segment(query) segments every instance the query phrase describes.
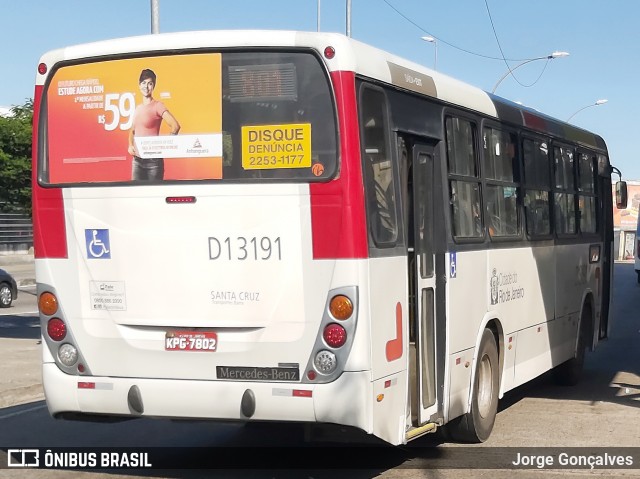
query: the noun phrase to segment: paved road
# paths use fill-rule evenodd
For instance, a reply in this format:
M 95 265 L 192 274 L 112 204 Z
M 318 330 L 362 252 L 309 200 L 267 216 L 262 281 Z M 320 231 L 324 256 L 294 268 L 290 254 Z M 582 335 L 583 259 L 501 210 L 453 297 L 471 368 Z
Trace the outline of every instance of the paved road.
M 556 387 L 546 375 L 507 394 L 501 402 L 494 433 L 486 443 L 463 450 L 465 456 L 486 464 L 487 459 L 500 453 L 502 447 L 589 447 L 596 451 L 603 447 L 615 448 L 640 446 L 640 290 L 631 264 L 616 264 L 612 336 L 587 358 L 587 377 L 577 388 Z M 97 424 L 54 421 L 50 418 L 43 401 L 27 400 L 25 404 L 0 408 L 0 454 L 9 447 L 58 446 L 78 447 L 171 446 L 167 453 L 181 458 L 186 452 L 176 446 L 210 447 L 211 454 L 224 454 L 223 446 L 251 445 L 284 447 L 278 453 L 295 456 L 300 451 L 290 447 L 302 442 L 302 430 L 294 426 L 268 426 L 250 427 L 229 423 L 190 423 L 146 419 L 114 424 Z M 376 468 L 352 470 L 317 470 L 317 460 L 332 451 L 313 445 L 311 454 L 314 471 L 306 469 L 283 471 L 218 471 L 220 477 L 311 477 L 402 478 L 417 477 L 442 479 L 487 477 L 500 479 L 513 477 L 534 478 L 640 477 L 640 470 L 605 470 L 583 471 L 535 470 L 525 471 L 489 470 L 425 469 L 425 465 L 444 450 L 434 436 L 423 438 L 404 448 L 362 449 L 350 444 L 344 446 L 358 458 L 358 454 L 368 454 Z M 0 371 L 3 389 L 7 377 L 31 378 L 26 382 L 34 381 L 33 371 L 39 371 L 39 350 L 36 318 L 29 316 L 0 316 Z M 211 473 L 192 471 L 147 471 L 116 475 L 112 472 L 24 471 L 24 475 L 12 470 L 0 470 L 0 477 L 84 477 L 94 479 L 128 477 L 210 477 Z M 255 450 L 247 449 L 246 464 L 251 464 Z

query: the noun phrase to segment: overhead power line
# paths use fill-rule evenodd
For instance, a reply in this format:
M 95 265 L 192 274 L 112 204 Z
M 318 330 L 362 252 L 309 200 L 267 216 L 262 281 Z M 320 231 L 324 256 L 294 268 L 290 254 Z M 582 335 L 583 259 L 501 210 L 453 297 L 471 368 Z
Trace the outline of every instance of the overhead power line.
M 504 54 L 492 17 L 490 9 L 488 4 L 488 0 L 484 0 L 488 15 L 495 38 L 503 60 L 511 76 L 517 83 L 526 88 L 532 87 L 539 81 L 546 69 L 548 65 L 551 58 L 547 57 L 544 67 L 537 78 L 530 84 L 525 84 L 520 81 L 515 75 Z
M 521 58 L 517 59 L 513 58 L 505 58 L 504 55 L 501 57 L 497 57 L 474 52 L 458 46 L 438 36 L 427 30 L 403 13 L 393 5 L 391 4 L 389 0 L 383 0 L 384 3 L 397 13 L 401 17 L 424 33 L 435 38 L 439 42 L 443 43 L 453 48 L 468 54 L 487 59 L 503 61 L 507 60 L 510 61 L 522 61 L 529 60 L 526 58 Z

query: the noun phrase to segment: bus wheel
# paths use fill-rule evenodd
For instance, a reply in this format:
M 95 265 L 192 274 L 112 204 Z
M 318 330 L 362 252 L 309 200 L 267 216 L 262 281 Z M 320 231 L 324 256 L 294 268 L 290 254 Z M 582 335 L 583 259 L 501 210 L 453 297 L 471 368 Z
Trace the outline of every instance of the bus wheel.
M 589 306 L 584 306 L 580 324 L 580 328 L 577 347 L 575 357 L 565 362 L 553 369 L 553 377 L 555 382 L 560 385 L 567 386 L 575 386 L 581 379 L 584 366 L 586 352 L 589 342 L 590 329 L 589 326 L 591 319 L 591 310 Z
M 476 367 L 471 406 L 471 410 L 466 414 L 449 422 L 445 427 L 445 436 L 460 442 L 470 442 L 477 443 L 486 441 L 489 437 L 493 428 L 497 413 L 499 381 L 499 360 L 496 340 L 491 330 L 485 329 L 481 340 Z

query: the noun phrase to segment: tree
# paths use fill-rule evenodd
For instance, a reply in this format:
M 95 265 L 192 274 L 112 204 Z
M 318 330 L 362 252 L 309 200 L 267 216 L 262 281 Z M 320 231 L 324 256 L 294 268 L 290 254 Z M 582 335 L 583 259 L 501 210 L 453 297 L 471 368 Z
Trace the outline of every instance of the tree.
M 23 105 L 15 106 L 11 109 L 12 115 L 7 117 L 0 117 L 0 209 L 7 212 L 20 211 L 31 215 L 31 166 L 32 142 L 33 99 L 27 99 Z

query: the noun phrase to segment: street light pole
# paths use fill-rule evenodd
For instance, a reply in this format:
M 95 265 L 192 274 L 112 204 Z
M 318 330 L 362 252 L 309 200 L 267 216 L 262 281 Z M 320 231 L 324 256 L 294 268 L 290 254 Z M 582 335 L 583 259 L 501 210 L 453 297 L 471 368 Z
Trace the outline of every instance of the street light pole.
M 437 70 L 437 43 L 436 39 L 432 36 L 423 36 L 420 38 L 424 41 L 435 44 L 434 45 L 434 70 Z
M 351 0 L 346 0 L 346 33 L 347 37 L 351 37 Z
M 520 63 L 513 68 L 509 68 L 509 69 L 497 82 L 492 89 L 492 93 L 495 93 L 496 89 L 500 84 L 508 75 L 513 74 L 513 71 L 526 64 L 539 60 L 551 60 L 556 58 L 560 58 L 564 57 L 569 56 L 569 52 L 559 51 L 555 51 L 549 55 L 541 57 L 538 57 L 526 60 Z
M 151 0 L 151 34 L 159 34 L 159 0 Z
M 574 112 L 571 116 L 570 115 L 566 121 L 567 122 L 568 122 L 576 115 L 580 112 L 588 108 L 601 105 L 606 103 L 609 101 L 606 99 L 600 99 L 596 101 L 596 102 L 583 107 Z

